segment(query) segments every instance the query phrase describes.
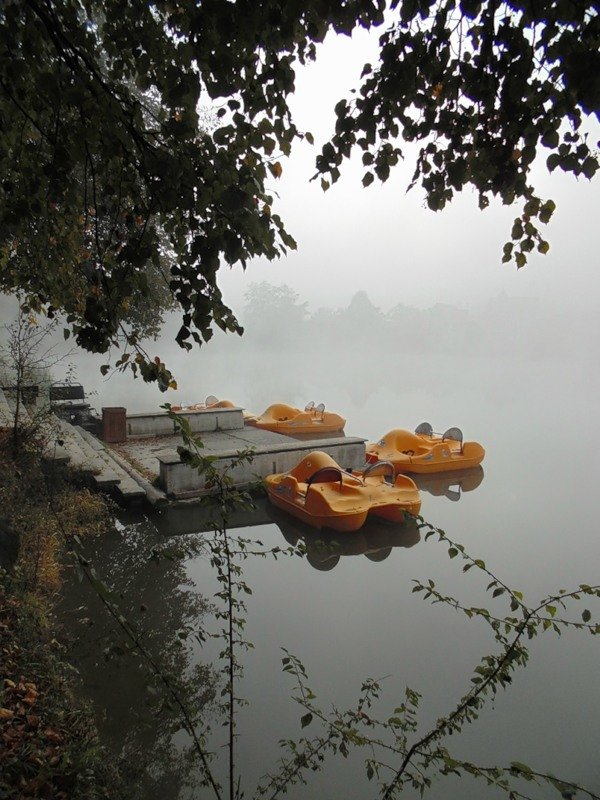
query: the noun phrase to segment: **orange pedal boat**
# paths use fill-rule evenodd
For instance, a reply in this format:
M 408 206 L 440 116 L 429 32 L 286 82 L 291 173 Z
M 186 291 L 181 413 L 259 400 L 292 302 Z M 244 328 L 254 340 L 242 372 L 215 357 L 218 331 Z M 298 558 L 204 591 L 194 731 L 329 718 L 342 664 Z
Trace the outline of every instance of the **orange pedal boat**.
M 259 416 L 249 416 L 245 418 L 245 423 L 254 427 L 274 432 L 296 434 L 331 433 L 343 430 L 346 420 L 338 414 L 326 411 L 322 403 L 316 406 L 311 402 L 302 410 L 283 403 L 277 403 L 270 406 Z
M 321 451 L 314 451 L 307 456 L 294 468 L 286 473 L 268 475 L 265 480 L 269 500 L 276 506 L 315 528 L 330 528 L 340 531 L 357 531 L 372 516 L 392 522 L 403 522 L 406 513 L 418 514 L 421 503 L 418 490 L 412 479 L 400 474 L 391 485 L 386 480 L 386 475 L 393 477 L 393 465 L 382 463 L 368 465 L 362 473 L 343 471 L 331 456 Z
M 414 433 L 401 429 L 392 430 L 376 443 L 370 443 L 366 445 L 367 460 L 372 463 L 379 461 L 388 461 L 392 463 L 397 474 L 407 472 L 421 474 L 459 470 L 475 467 L 481 463 L 485 454 L 484 448 L 478 442 L 463 442 L 463 436 L 460 428 L 451 428 L 442 434 L 435 433 L 429 423 L 422 423 L 416 429 Z

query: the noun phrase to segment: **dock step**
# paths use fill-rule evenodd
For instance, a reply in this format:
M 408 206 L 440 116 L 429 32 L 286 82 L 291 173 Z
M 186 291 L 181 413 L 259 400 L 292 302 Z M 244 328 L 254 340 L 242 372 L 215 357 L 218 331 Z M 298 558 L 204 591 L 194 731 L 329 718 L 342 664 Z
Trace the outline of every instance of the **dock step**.
M 94 473 L 98 466 L 92 463 L 80 445 L 74 432 L 70 429 L 72 426 L 55 416 L 51 414 L 47 429 L 49 440 L 46 450 L 47 454 L 50 458 L 57 447 L 66 455 L 71 465 L 85 473 Z
M 102 479 L 106 480 L 109 475 L 117 478 L 115 485 L 118 492 L 125 500 L 132 501 L 145 498 L 146 494 L 144 489 L 114 458 L 110 450 L 101 442 L 84 429 L 78 426 L 72 426 L 77 433 L 83 445 L 95 460 L 102 465 Z M 101 486 L 101 482 L 97 479 L 97 483 Z
M 158 488 L 145 477 L 138 472 L 121 454 L 111 449 L 108 451 L 114 460 L 127 472 L 132 475 L 145 492 L 146 498 L 151 505 L 156 506 L 160 506 L 166 504 L 168 500 L 166 493 Z
M 118 465 L 105 448 L 90 435 L 80 427 L 73 425 L 53 415 L 52 422 L 55 431 L 54 439 L 59 438 L 72 466 L 89 475 L 99 489 L 109 489 L 113 488 L 125 499 L 129 501 L 142 500 L 145 496 L 144 489 L 124 470 Z

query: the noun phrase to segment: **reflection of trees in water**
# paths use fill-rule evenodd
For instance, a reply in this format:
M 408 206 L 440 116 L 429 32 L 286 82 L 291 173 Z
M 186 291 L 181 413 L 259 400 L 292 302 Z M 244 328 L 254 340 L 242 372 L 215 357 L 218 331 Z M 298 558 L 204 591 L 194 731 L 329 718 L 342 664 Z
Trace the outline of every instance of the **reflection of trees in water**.
M 187 747 L 188 737 L 182 730 L 179 712 L 164 702 L 164 693 L 141 657 L 127 650 L 127 642 L 120 636 L 98 598 L 86 582 L 79 584 L 73 580 L 65 589 L 62 615 L 71 638 L 72 660 L 80 671 L 84 687 L 98 711 L 100 733 L 110 749 L 120 760 L 123 773 L 139 784 L 141 796 L 173 800 L 183 795 L 193 778 L 193 755 Z M 209 711 L 217 679 L 211 667 L 193 663 L 189 641 L 211 611 L 210 603 L 198 593 L 192 581 L 187 578 L 182 559 L 149 561 L 151 546 L 159 541 L 153 528 L 143 521 L 98 538 L 89 544 L 86 555 L 110 588 L 118 593 L 118 604 L 126 618 L 135 625 L 146 648 L 158 662 L 194 714 Z

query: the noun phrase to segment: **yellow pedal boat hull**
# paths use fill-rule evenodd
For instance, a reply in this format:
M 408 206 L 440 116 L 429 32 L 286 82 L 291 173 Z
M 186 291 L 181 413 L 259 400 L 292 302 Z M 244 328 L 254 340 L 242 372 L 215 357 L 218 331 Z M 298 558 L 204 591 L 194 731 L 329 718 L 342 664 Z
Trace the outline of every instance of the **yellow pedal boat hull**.
M 393 463 L 396 473 L 406 473 L 425 474 L 470 469 L 480 465 L 485 455 L 485 450 L 479 443 L 456 441 L 437 434 L 414 433 L 403 429 L 394 429 L 383 437 L 379 442 L 366 444 L 366 451 L 368 462 L 387 461 Z
M 346 473 L 327 453 L 316 451 L 306 456 L 291 472 L 269 475 L 265 480 L 268 497 L 274 505 L 315 528 L 330 528 L 344 533 L 359 530 L 371 516 L 393 523 L 403 522 L 406 513 L 418 514 L 421 503 L 419 493 L 413 481 L 405 476 L 398 476 L 394 484 L 387 483 L 383 474 Z
M 338 414 L 313 408 L 304 411 L 283 403 L 277 403 L 270 406 L 260 416 L 246 416 L 245 424 L 258 428 L 274 432 L 296 434 L 328 433 L 343 431 L 346 420 Z

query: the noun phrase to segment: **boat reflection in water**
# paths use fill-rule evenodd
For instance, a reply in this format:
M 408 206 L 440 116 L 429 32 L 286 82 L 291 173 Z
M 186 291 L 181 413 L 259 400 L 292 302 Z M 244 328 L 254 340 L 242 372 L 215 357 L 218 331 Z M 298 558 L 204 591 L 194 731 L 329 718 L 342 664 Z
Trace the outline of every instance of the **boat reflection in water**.
M 324 529 L 319 530 L 307 525 L 274 507 L 269 510 L 271 519 L 279 528 L 287 542 L 294 546 L 303 541 L 306 548 L 306 559 L 316 570 L 329 571 L 335 567 L 342 556 L 363 555 L 370 560 L 376 562 L 385 560 L 396 547 L 410 548 L 421 540 L 417 519 L 407 516 L 403 523 L 391 523 L 375 520 L 369 520 L 356 532 L 340 532 Z
M 248 528 L 258 525 L 276 524 L 288 543 L 295 547 L 302 540 L 306 548 L 306 559 L 316 570 L 327 571 L 333 569 L 339 561 L 341 556 L 363 555 L 373 562 L 386 560 L 394 548 L 409 548 L 418 543 L 421 537 L 416 518 L 406 515 L 404 523 L 392 523 L 370 518 L 358 531 L 342 533 L 326 529 L 318 530 L 305 524 L 269 503 L 266 498 L 256 498 L 253 510 L 234 511 L 230 516 L 228 527 L 232 529 L 243 527 Z M 153 514 L 152 521 L 158 532 L 167 536 L 182 535 L 213 530 L 210 512 L 198 505 L 191 504 L 178 507 L 166 507 Z
M 435 496 L 444 496 L 455 503 L 460 499 L 462 492 L 468 492 L 477 489 L 484 479 L 484 469 L 479 466 L 458 472 L 451 472 L 432 474 L 410 474 L 419 490 L 425 491 Z

